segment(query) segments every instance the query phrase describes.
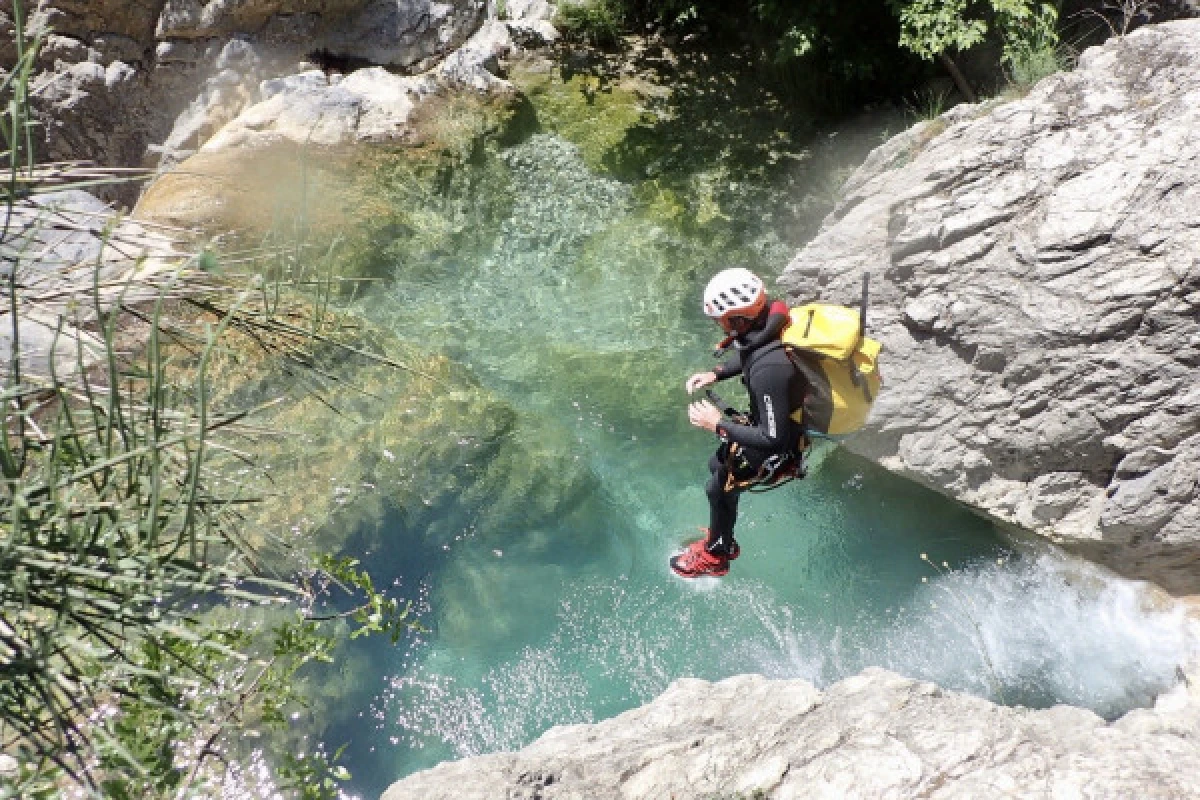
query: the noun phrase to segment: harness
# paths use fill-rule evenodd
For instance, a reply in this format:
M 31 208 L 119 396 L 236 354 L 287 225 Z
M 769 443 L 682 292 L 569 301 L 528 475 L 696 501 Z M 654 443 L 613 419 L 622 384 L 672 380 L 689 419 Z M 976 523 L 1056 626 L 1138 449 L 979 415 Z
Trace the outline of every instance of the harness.
M 733 491 L 744 491 L 759 493 L 777 488 L 793 480 L 805 478 L 807 471 L 806 459 L 811 443 L 806 433 L 801 439 L 798 452 L 776 453 L 769 456 L 755 469 L 741 446 L 733 441 L 725 445 L 725 457 L 726 479 L 723 490 L 727 493 Z M 706 390 L 706 396 L 734 422 L 746 425 L 754 424 L 749 415 L 732 407 L 711 390 Z
M 726 493 L 733 491 L 744 491 L 752 493 L 762 493 L 779 487 L 793 480 L 805 478 L 807 471 L 805 460 L 809 445 L 805 439 L 802 452 L 798 453 L 771 454 L 762 464 L 757 472 L 748 478 L 740 479 L 736 477 L 739 467 L 744 471 L 752 468 L 745 456 L 742 448 L 736 443 L 729 443 L 725 464 L 727 476 L 724 487 Z

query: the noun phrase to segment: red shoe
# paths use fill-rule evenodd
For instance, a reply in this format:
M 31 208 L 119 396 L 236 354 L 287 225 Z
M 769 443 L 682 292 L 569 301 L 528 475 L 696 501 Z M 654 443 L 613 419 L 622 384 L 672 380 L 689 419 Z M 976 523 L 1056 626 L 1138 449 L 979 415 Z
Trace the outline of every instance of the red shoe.
M 705 548 L 706 539 L 700 539 L 690 544 L 682 553 L 671 558 L 669 563 L 674 572 L 684 578 L 710 577 L 720 577 L 726 575 L 729 570 L 729 558 L 710 554 Z
M 729 562 L 735 560 L 739 557 L 741 548 L 738 542 L 731 537 L 730 544 L 726 557 Z M 707 542 L 711 537 L 709 528 L 701 526 L 698 528 L 704 536 L 704 541 Z

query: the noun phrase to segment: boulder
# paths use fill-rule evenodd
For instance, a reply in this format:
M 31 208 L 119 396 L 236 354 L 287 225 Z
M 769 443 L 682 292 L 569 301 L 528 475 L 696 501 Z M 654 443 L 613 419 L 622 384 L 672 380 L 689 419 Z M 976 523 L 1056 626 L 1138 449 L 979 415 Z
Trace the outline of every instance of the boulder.
M 1099 797 L 1190 798 L 1200 783 L 1200 705 L 1185 684 L 1160 698 L 1154 709 L 1135 710 L 1111 724 L 1089 711 L 1063 706 L 1042 710 L 1005 707 L 873 668 L 821 691 L 803 680 L 777 681 L 746 674 L 714 683 L 691 679 L 678 680 L 653 702 L 598 724 L 555 727 L 520 752 L 487 755 L 439 765 L 391 785 L 381 800 L 492 800 L 500 797 L 546 800 L 699 800 L 703 798 L 863 798 Z
M 285 141 L 304 145 L 333 146 L 367 142 L 410 142 L 416 140 L 414 113 L 427 101 L 448 91 L 465 90 L 483 94 L 512 94 L 512 85 L 496 76 L 500 61 L 515 47 L 507 25 L 493 20 L 485 24 L 467 41 L 433 69 L 417 75 L 400 75 L 381 67 L 363 67 L 342 75 L 311 67 L 272 78 L 273 72 L 250 45 L 242 43 L 238 66 L 222 66 L 227 52 L 240 40 L 231 40 L 216 61 L 217 71 L 191 105 L 179 117 L 161 149 L 170 156 L 187 156 L 200 147 L 207 151 L 260 146 Z
M 482 24 L 486 10 L 485 0 L 450 0 L 446 3 L 426 0 L 166 0 L 157 22 L 155 36 L 160 40 L 225 38 L 240 35 L 254 36 L 274 48 L 285 47 L 304 53 L 323 51 L 334 57 L 390 67 L 423 69 L 456 49 Z
M 15 332 L 11 322 L 7 290 L 0 328 L 0 367 L 9 373 L 15 333 L 25 382 L 36 385 L 54 375 L 65 377 L 77 374 L 80 366 L 88 367 L 106 357 L 105 342 L 95 331 L 98 315 L 121 303 L 149 301 L 157 297 L 157 290 L 149 279 L 154 274 L 176 269 L 186 259 L 177 242 L 155 228 L 115 215 L 109 207 L 89 193 L 76 189 L 40 194 L 14 204 L 6 213 L 6 235 L 0 245 L 0 280 L 13 282 L 19 314 Z
M 258 93 L 263 83 L 323 68 L 331 84 L 343 74 L 379 66 L 398 74 L 382 80 L 379 70 L 358 78 L 359 88 L 337 90 L 278 122 L 283 130 L 316 114 L 353 140 L 382 138 L 407 120 L 409 90 L 422 92 L 432 79 L 454 89 L 503 90 L 508 86 L 495 77 L 497 59 L 514 46 L 506 25 L 485 26 L 488 4 L 483 0 L 139 0 L 135 2 L 62 0 L 43 0 L 30 18 L 30 32 L 49 32 L 34 82 L 37 109 L 45 131 L 44 157 L 54 160 L 91 160 L 122 166 L 173 164 L 195 151 L 244 111 L 272 99 Z M 539 6 L 521 29 L 521 44 L 531 46 L 554 38 Z M 11 31 L 10 16 L 0 1 L 0 23 Z M 399 90 L 395 82 L 406 74 L 414 76 L 412 84 Z M 354 116 L 363 110 L 372 118 L 360 127 Z M 252 117 L 260 123 L 271 110 L 259 108 Z M 389 97 L 403 100 L 395 110 L 387 107 Z M 345 113 L 350 116 L 330 122 L 330 112 Z M 314 100 L 311 90 L 297 99 Z M 3 51 L 13 57 L 11 40 Z
M 1176 593 L 1200 592 L 1200 246 L 1200 19 L 1150 26 L 1084 52 L 1075 71 L 1048 77 L 1022 99 L 956 108 L 885 143 L 852 176 L 819 234 L 791 262 L 778 282 L 794 303 L 815 297 L 854 304 L 863 272 L 872 275 L 869 331 L 884 342 L 884 387 L 867 429 L 846 446 L 1002 521 L 1044 535 L 1129 577 L 1149 579 Z

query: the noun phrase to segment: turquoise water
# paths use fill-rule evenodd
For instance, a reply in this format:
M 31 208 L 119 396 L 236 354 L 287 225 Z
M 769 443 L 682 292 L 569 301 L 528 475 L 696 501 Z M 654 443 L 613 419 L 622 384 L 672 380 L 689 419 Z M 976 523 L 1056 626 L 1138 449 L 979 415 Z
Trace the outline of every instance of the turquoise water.
M 841 450 L 828 454 L 808 479 L 768 494 L 744 497 L 738 534 L 744 550 L 727 579 L 684 582 L 670 574 L 666 559 L 706 523 L 705 464 L 716 440 L 686 423 L 684 382 L 689 373 L 711 367 L 710 350 L 719 333 L 699 314 L 699 293 L 714 269 L 737 261 L 774 276 L 792 250 L 777 232 L 747 224 L 741 237 L 714 247 L 658 223 L 639 206 L 629 186 L 589 172 L 571 144 L 546 133 L 497 154 L 514 186 L 511 214 L 483 237 L 479 251 L 434 253 L 419 263 L 397 263 L 393 283 L 364 301 L 364 313 L 412 342 L 453 359 L 481 388 L 513 409 L 516 421 L 470 480 L 497 484 L 491 491 L 438 493 L 420 516 L 400 506 L 356 531 L 349 541 L 375 575 L 415 602 L 425 631 L 393 647 L 381 641 L 355 644 L 353 685 L 324 735 L 332 749 L 348 741 L 344 761 L 354 775 L 350 791 L 372 798 L 395 779 L 445 759 L 522 747 L 553 725 L 602 719 L 647 701 L 680 676 L 720 679 L 744 671 L 827 684 L 875 664 L 1005 702 L 1039 705 L 1070 701 L 1112 716 L 1146 701 L 1173 681 L 1175 665 L 1195 649 L 1195 639 L 1179 612 L 1146 610 L 1136 587 L 1052 553 L 1010 543 L 987 521 Z M 427 476 L 430 485 L 463 480 L 457 462 Z M 731 400 L 745 397 L 736 383 L 722 391 Z

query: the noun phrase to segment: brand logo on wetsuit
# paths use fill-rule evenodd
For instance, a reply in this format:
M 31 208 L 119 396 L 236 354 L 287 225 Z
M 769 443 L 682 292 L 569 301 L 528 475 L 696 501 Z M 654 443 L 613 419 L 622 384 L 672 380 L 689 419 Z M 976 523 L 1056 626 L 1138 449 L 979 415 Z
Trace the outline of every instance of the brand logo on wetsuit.
M 772 437 L 776 437 L 776 426 L 775 415 L 770 395 L 764 395 L 764 400 L 768 433 Z

